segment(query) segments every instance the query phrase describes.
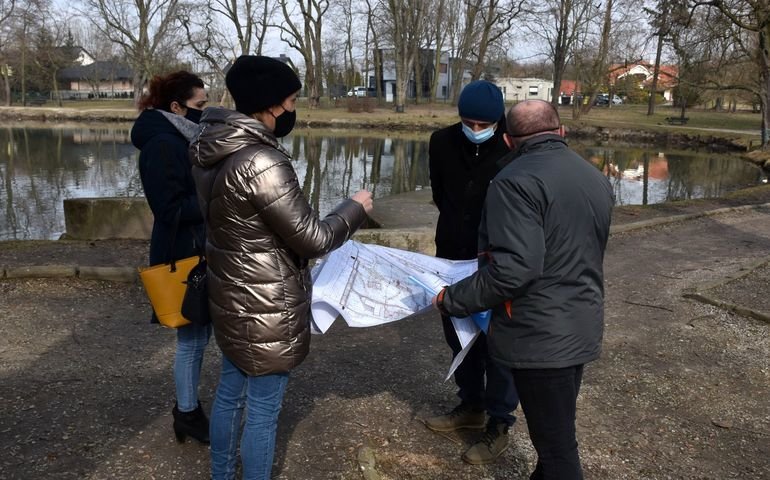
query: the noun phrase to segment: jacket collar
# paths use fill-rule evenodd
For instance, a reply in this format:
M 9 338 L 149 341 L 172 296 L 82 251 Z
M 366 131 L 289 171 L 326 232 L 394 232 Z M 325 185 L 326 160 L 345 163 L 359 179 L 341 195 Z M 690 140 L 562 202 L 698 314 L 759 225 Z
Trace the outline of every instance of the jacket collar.
M 567 142 L 563 137 L 557 134 L 548 133 L 546 134 L 538 135 L 525 140 L 514 153 L 514 158 L 521 156 L 532 151 L 547 148 L 552 148 L 567 147 Z

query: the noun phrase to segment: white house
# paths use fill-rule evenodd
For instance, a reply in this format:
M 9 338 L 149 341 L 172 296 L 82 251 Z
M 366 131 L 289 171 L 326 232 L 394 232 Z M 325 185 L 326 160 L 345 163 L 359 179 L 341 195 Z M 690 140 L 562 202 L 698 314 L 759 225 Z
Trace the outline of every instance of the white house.
M 422 79 L 415 83 L 414 72 L 410 72 L 410 77 L 407 94 L 407 98 L 414 98 L 419 88 L 421 98 L 427 96 L 433 81 L 437 79 L 437 86 L 434 100 L 449 100 L 450 91 L 453 84 L 458 81 L 463 85 L 467 84 L 470 80 L 470 73 L 467 69 L 463 71 L 461 79 L 453 79 L 451 75 L 451 63 L 462 61 L 456 58 L 452 58 L 445 51 L 441 56 L 438 71 L 434 70 L 435 50 L 429 49 L 420 49 L 418 59 L 423 67 Z M 382 61 L 380 68 L 382 73 L 381 84 L 383 94 L 387 102 L 393 102 L 395 98 L 396 75 L 394 53 L 392 48 L 380 49 Z M 375 76 L 373 72 L 363 72 L 366 79 L 366 87 L 375 88 Z
M 553 89 L 553 82 L 550 80 L 535 78 L 519 78 L 507 77 L 505 78 L 496 78 L 494 83 L 501 89 L 505 101 L 514 103 L 525 100 L 538 99 L 547 101 L 551 100 Z

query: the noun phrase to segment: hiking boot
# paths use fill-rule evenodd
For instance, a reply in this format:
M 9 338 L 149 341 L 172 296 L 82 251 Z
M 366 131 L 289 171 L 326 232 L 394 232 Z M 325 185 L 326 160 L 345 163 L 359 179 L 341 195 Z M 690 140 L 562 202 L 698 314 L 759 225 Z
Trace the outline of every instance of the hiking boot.
M 492 463 L 508 448 L 508 432 L 509 428 L 506 423 L 496 419 L 490 418 L 485 431 L 479 440 L 468 449 L 462 456 L 462 460 L 470 464 L 476 465 L 480 465 Z
M 460 429 L 480 429 L 484 427 L 485 423 L 485 414 L 484 410 L 474 409 L 470 404 L 462 403 L 446 414 L 429 418 L 425 422 L 428 429 L 439 432 L 448 432 Z

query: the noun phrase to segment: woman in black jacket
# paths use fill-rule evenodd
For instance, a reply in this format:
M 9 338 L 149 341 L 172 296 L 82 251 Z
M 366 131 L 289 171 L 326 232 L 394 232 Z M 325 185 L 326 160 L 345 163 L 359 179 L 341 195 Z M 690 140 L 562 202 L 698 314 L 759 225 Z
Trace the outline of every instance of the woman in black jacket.
M 199 207 L 188 154 L 188 144 L 198 132 L 198 122 L 208 98 L 201 78 L 182 70 L 163 77 L 154 77 L 148 91 L 139 104 L 141 112 L 131 131 L 132 143 L 140 150 L 139 161 L 140 174 L 144 192 L 154 217 L 148 264 L 154 265 L 192 256 L 202 251 L 204 236 L 204 223 Z M 202 443 L 209 443 L 208 420 L 198 400 L 198 388 L 203 355 L 211 334 L 211 326 L 189 324 L 176 329 L 177 341 L 174 369 L 176 392 L 176 403 L 172 411 L 176 438 L 182 443 L 189 435 Z M 153 313 L 153 323 L 158 321 Z

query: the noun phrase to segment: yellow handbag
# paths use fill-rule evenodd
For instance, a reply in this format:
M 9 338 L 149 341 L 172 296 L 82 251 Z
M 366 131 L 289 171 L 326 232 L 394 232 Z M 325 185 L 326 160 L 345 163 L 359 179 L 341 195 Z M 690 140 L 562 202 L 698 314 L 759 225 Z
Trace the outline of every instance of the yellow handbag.
M 160 323 L 167 327 L 176 328 L 192 323 L 181 315 L 182 302 L 187 288 L 186 284 L 190 270 L 202 260 L 198 255 L 163 264 L 139 268 L 139 274 L 154 311 Z

